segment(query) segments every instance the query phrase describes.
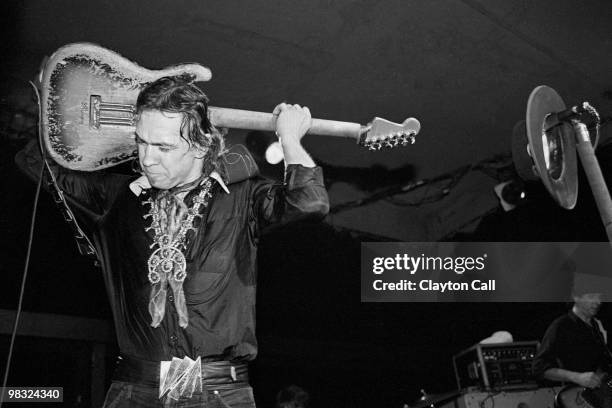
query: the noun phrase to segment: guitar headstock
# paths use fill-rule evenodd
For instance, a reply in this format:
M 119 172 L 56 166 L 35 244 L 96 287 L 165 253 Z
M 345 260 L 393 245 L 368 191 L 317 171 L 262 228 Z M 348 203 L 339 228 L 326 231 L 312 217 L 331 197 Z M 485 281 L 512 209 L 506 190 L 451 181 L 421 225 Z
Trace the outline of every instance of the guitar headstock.
M 409 144 L 414 144 L 416 140 L 416 136 L 420 130 L 420 124 L 418 120 L 414 118 L 408 118 L 401 125 L 381 118 L 375 117 L 360 137 L 359 144 L 373 150 L 379 150 L 382 148 L 392 148 L 399 145 L 406 146 Z

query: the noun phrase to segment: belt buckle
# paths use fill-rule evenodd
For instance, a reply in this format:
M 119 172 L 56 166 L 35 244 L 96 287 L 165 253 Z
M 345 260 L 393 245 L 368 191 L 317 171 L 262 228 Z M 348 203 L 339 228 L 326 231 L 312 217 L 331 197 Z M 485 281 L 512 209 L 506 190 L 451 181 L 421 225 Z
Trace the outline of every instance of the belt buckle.
M 199 356 L 195 361 L 188 357 L 180 358 L 173 357 L 171 361 L 160 361 L 160 367 L 159 390 L 159 399 L 166 397 L 177 401 L 181 398 L 191 398 L 194 393 L 202 393 L 202 372 L 201 359 Z

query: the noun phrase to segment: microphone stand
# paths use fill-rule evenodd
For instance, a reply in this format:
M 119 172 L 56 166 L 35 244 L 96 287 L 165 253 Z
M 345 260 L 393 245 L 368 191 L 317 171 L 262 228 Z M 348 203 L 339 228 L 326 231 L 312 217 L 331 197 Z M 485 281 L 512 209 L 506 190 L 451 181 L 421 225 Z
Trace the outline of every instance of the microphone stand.
M 612 246 L 612 200 L 596 157 L 587 126 L 577 119 L 572 119 L 572 124 L 575 130 L 576 146 L 578 152 L 590 186 L 594 196 L 598 209 L 610 243 Z

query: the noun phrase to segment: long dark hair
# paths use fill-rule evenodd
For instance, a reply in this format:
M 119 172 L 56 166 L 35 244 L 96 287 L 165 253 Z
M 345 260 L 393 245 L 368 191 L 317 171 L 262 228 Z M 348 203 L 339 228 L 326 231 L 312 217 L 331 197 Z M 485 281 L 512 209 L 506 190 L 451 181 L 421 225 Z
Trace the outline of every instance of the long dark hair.
M 137 99 L 136 108 L 136 114 L 139 115 L 146 110 L 174 113 L 181 113 L 183 117 L 181 128 L 181 137 L 188 142 L 190 146 L 196 145 L 206 151 L 203 170 L 204 174 L 209 174 L 213 171 L 217 171 L 226 181 L 227 179 L 224 168 L 220 163 L 222 155 L 225 151 L 224 139 L 223 134 L 214 127 L 208 118 L 208 98 L 203 91 L 184 77 L 178 76 L 174 77 L 163 77 L 148 84 L 142 89 Z

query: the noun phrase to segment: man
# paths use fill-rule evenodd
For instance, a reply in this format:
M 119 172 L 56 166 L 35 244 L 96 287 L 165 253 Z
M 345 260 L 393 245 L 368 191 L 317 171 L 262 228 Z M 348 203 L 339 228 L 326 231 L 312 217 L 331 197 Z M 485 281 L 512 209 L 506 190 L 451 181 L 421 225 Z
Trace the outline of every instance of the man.
M 606 335 L 600 321 L 595 317 L 602 303 L 601 294 L 595 293 L 584 293 L 574 296 L 574 304 L 569 313 L 556 319 L 546 331 L 536 358 L 536 371 L 542 378 L 553 381 L 570 382 L 588 388 L 596 388 L 600 386 L 603 376 L 601 371 L 610 371 L 612 361 L 606 342 Z
M 246 365 L 257 353 L 255 333 L 256 247 L 261 232 L 269 225 L 308 217 L 321 218 L 328 212 L 329 204 L 321 173 L 299 142 L 312 123 L 308 108 L 282 103 L 275 108 L 276 130 L 282 144 L 286 167 L 285 184 L 273 183 L 254 177 L 230 183 L 224 161 L 223 136 L 209 123 L 206 96 L 199 88 L 179 78 L 162 78 L 146 86 L 138 97 L 135 136 L 142 176 L 136 180 L 117 175 L 73 172 L 57 169 L 58 183 L 69 197 L 75 211 L 92 238 L 101 264 L 113 315 L 121 354 L 104 407 L 209 406 L 254 407 Z M 41 161 L 31 152 L 16 159 L 31 174 Z

